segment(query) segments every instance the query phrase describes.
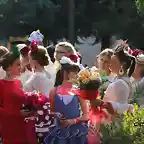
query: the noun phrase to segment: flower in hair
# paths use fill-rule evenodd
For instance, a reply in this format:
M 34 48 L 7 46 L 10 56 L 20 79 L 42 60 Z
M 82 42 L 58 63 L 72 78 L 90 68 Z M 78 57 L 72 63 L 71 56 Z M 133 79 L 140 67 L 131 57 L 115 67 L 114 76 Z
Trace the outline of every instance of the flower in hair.
M 78 61 L 79 57 L 76 55 L 72 54 L 67 57 L 70 58 L 70 60 L 74 62 L 74 63 L 78 63 Z
M 23 56 L 27 56 L 30 50 L 28 46 L 25 46 L 25 47 L 20 50 L 20 51 Z
M 71 59 L 65 56 L 63 56 L 60 61 L 60 64 L 69 64 L 73 65 L 74 63 L 75 62 L 71 61 Z
M 143 53 L 143 51 L 139 49 L 137 49 L 133 51 L 132 55 L 136 57 L 137 56 L 142 53 Z
M 37 46 L 39 43 L 36 41 L 32 41 L 30 44 L 31 52 L 37 52 L 38 49 Z
M 118 44 L 114 50 L 114 52 L 118 52 L 123 51 L 127 49 L 128 49 L 129 46 L 128 45 L 126 42 L 126 41 L 121 42 L 123 43 Z
M 40 30 L 36 30 L 38 31 L 34 31 L 29 35 L 31 36 L 27 39 L 31 42 L 34 41 L 42 42 L 44 38 L 44 37 L 40 32 Z

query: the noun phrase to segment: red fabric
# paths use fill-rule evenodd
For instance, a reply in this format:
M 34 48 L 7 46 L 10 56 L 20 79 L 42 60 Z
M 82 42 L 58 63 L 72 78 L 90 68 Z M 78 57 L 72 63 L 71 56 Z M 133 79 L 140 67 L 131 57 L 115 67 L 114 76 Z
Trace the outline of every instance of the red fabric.
M 94 122 L 101 123 L 101 120 L 106 119 L 104 120 L 108 119 L 108 115 L 103 109 L 99 108 L 92 108 L 89 115 L 91 123 L 96 123 Z
M 99 96 L 99 92 L 96 90 L 77 90 L 77 94 L 82 98 L 88 100 L 94 100 Z
M 32 97 L 30 97 L 24 93 L 24 92 L 21 88 L 21 82 L 19 81 L 14 81 L 0 80 L 0 93 L 1 91 L 0 98 L 0 103 L 3 108 L 1 106 L 0 111 L 0 118 L 2 126 L 2 131 L 3 143 L 6 144 L 19 144 L 28 143 L 27 138 L 27 134 L 26 136 L 27 130 L 27 124 L 25 120 L 24 122 L 24 117 L 20 115 L 20 110 L 23 106 L 23 104 L 26 104 L 31 102 Z M 33 127 L 33 125 L 29 125 L 29 127 Z

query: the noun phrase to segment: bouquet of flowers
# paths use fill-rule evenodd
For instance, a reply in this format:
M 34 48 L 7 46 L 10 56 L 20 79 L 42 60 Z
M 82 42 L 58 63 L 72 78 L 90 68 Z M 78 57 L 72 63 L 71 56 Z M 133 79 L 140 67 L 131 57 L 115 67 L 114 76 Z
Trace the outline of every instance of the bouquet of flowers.
M 25 94 L 29 97 L 31 97 L 31 99 L 28 104 L 25 104 L 22 109 L 29 110 L 30 111 L 31 110 L 35 110 L 35 111 L 41 107 L 47 102 L 49 101 L 46 96 L 41 93 L 38 91 L 35 91 L 31 92 L 26 92 Z
M 99 89 L 101 83 L 101 79 L 99 73 L 95 72 L 90 72 L 92 71 L 88 68 L 84 68 L 86 69 L 81 70 L 78 75 L 78 77 L 76 81 L 77 84 L 79 89 L 79 93 L 82 98 L 89 100 L 95 100 L 99 95 L 98 89 Z

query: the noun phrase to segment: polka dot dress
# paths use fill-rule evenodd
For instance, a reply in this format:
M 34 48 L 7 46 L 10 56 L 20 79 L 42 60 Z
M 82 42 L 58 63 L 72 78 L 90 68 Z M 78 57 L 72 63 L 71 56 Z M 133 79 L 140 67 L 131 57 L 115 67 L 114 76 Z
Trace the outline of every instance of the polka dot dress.
M 36 124 L 36 130 L 37 136 L 39 143 L 43 143 L 43 140 L 45 136 L 49 130 L 49 127 L 53 125 L 54 125 L 54 116 L 53 118 L 50 114 L 50 105 L 49 103 L 45 103 L 45 105 L 43 105 L 43 107 L 37 111 Z

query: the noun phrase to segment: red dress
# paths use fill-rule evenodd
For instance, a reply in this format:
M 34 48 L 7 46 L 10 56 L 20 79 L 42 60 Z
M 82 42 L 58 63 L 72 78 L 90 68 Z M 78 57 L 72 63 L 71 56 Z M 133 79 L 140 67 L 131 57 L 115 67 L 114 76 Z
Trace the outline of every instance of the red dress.
M 1 91 L 0 98 L 0 122 L 2 126 L 2 130 L 3 144 L 30 144 L 27 139 L 27 134 L 26 136 L 27 131 L 26 122 L 24 117 L 20 114 L 20 110 L 23 106 L 23 104 L 26 104 L 31 102 L 32 101 L 32 97 L 25 94 L 23 90 L 21 89 L 21 85 L 20 81 L 16 80 L 14 81 L 0 80 L 0 93 Z

